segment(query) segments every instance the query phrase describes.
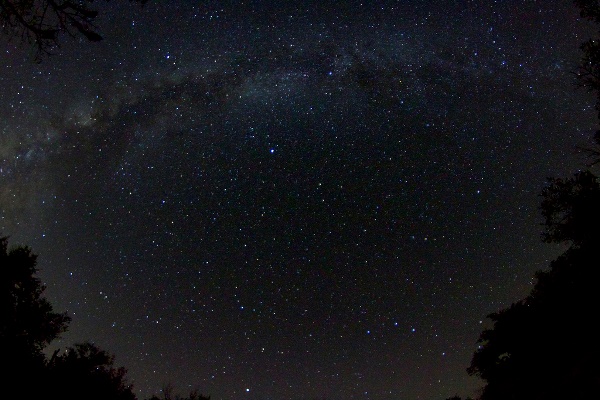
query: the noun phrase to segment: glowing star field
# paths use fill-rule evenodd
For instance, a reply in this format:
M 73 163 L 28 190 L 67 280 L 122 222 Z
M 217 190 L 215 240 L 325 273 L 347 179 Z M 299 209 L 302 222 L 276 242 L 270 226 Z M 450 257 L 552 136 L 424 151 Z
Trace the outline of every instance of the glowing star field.
M 488 315 L 526 296 L 536 270 L 545 269 L 561 249 L 540 242 L 539 195 L 549 176 L 565 176 L 583 165 L 574 145 L 585 145 L 596 119 L 591 95 L 575 87 L 572 73 L 580 57 L 578 46 L 589 36 L 571 1 L 466 1 L 288 2 L 188 1 L 150 2 L 142 8 L 124 2 L 98 3 L 98 25 L 105 39 L 97 44 L 65 37 L 55 54 L 36 65 L 27 47 L 3 40 L 0 59 L 0 233 L 10 236 L 10 244 L 28 244 L 39 257 L 40 277 L 47 286 L 46 295 L 57 311 L 67 311 L 73 320 L 57 348 L 88 340 L 116 355 L 116 364 L 125 366 L 139 398 L 148 398 L 170 382 L 181 394 L 195 388 L 214 399 L 305 399 L 442 400 L 454 395 L 475 396 L 481 383 L 465 373 Z

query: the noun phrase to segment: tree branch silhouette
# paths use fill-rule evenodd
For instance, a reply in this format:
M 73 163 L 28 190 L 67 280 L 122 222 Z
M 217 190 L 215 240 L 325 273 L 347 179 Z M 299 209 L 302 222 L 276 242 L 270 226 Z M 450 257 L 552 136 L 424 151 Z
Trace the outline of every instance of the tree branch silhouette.
M 95 0 L 80 1 L 74 0 L 0 0 L 0 24 L 4 34 L 11 38 L 16 38 L 35 47 L 35 60 L 40 62 L 44 56 L 50 55 L 53 48 L 59 46 L 59 38 L 62 33 L 72 37 L 82 35 L 88 40 L 94 42 L 103 40 L 94 21 L 99 12 L 90 7 Z M 149 0 L 128 0 L 144 5 Z

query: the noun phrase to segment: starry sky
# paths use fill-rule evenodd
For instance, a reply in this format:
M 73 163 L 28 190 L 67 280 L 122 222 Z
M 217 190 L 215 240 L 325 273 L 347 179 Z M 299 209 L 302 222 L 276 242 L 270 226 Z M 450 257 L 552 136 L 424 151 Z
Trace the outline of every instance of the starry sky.
M 441 400 L 454 395 L 475 396 L 482 382 L 466 374 L 480 332 L 488 325 L 485 316 L 523 298 L 531 289 L 535 270 L 544 269 L 562 248 L 541 243 L 540 193 L 548 176 L 564 177 L 583 166 L 575 146 L 588 144 L 596 123 L 593 96 L 575 86 L 572 72 L 581 56 L 578 45 L 592 34 L 593 26 L 581 20 L 571 1 L 506 0 L 382 1 L 193 1 L 151 1 L 143 8 L 127 2 L 98 3 L 98 26 L 105 39 L 97 44 L 65 37 L 53 55 L 36 64 L 30 47 L 3 39 L 0 43 L 0 231 L 13 245 L 28 244 L 39 257 L 39 276 L 47 286 L 45 294 L 57 311 L 67 311 L 73 319 L 68 333 L 53 345 L 61 348 L 88 339 L 116 356 L 116 364 L 125 366 L 139 398 L 149 397 L 170 382 L 180 394 L 195 388 L 215 399 L 308 399 Z

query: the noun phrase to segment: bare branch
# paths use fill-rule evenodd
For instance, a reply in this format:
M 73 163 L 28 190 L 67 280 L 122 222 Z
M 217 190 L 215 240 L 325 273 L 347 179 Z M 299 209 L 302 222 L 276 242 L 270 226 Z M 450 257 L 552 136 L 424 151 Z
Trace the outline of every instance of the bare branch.
M 60 33 L 75 37 L 80 34 L 90 41 L 101 41 L 102 37 L 93 23 L 99 12 L 90 8 L 94 0 L 81 1 L 69 0 L 0 0 L 0 25 L 5 35 L 10 38 L 14 37 L 33 46 L 36 50 L 35 58 L 38 62 L 45 56 L 51 54 L 52 49 L 58 46 Z M 144 5 L 148 0 L 128 0 Z

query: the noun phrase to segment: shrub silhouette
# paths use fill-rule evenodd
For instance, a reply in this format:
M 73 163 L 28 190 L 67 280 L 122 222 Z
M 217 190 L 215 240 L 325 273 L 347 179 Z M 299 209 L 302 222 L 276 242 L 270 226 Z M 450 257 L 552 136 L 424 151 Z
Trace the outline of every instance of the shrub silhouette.
M 54 394 L 54 398 L 69 399 L 78 399 L 101 400 L 105 399 L 118 400 L 133 400 L 137 399 L 132 390 L 132 385 L 126 383 L 126 369 L 113 367 L 114 357 L 90 343 L 82 343 L 69 348 L 59 356 L 57 351 L 47 364 L 47 387 Z
M 83 399 L 98 400 L 136 400 L 131 386 L 126 383 L 124 368 L 117 368 L 113 366 L 114 357 L 90 343 L 78 344 L 59 355 L 57 350 L 48 361 L 43 349 L 67 330 L 70 319 L 65 313 L 54 313 L 52 305 L 42 296 L 45 288 L 37 276 L 37 257 L 28 247 L 22 246 L 8 250 L 8 239 L 2 236 L 0 244 L 0 341 L 4 346 L 3 399 L 33 399 L 52 398 L 67 400 Z

